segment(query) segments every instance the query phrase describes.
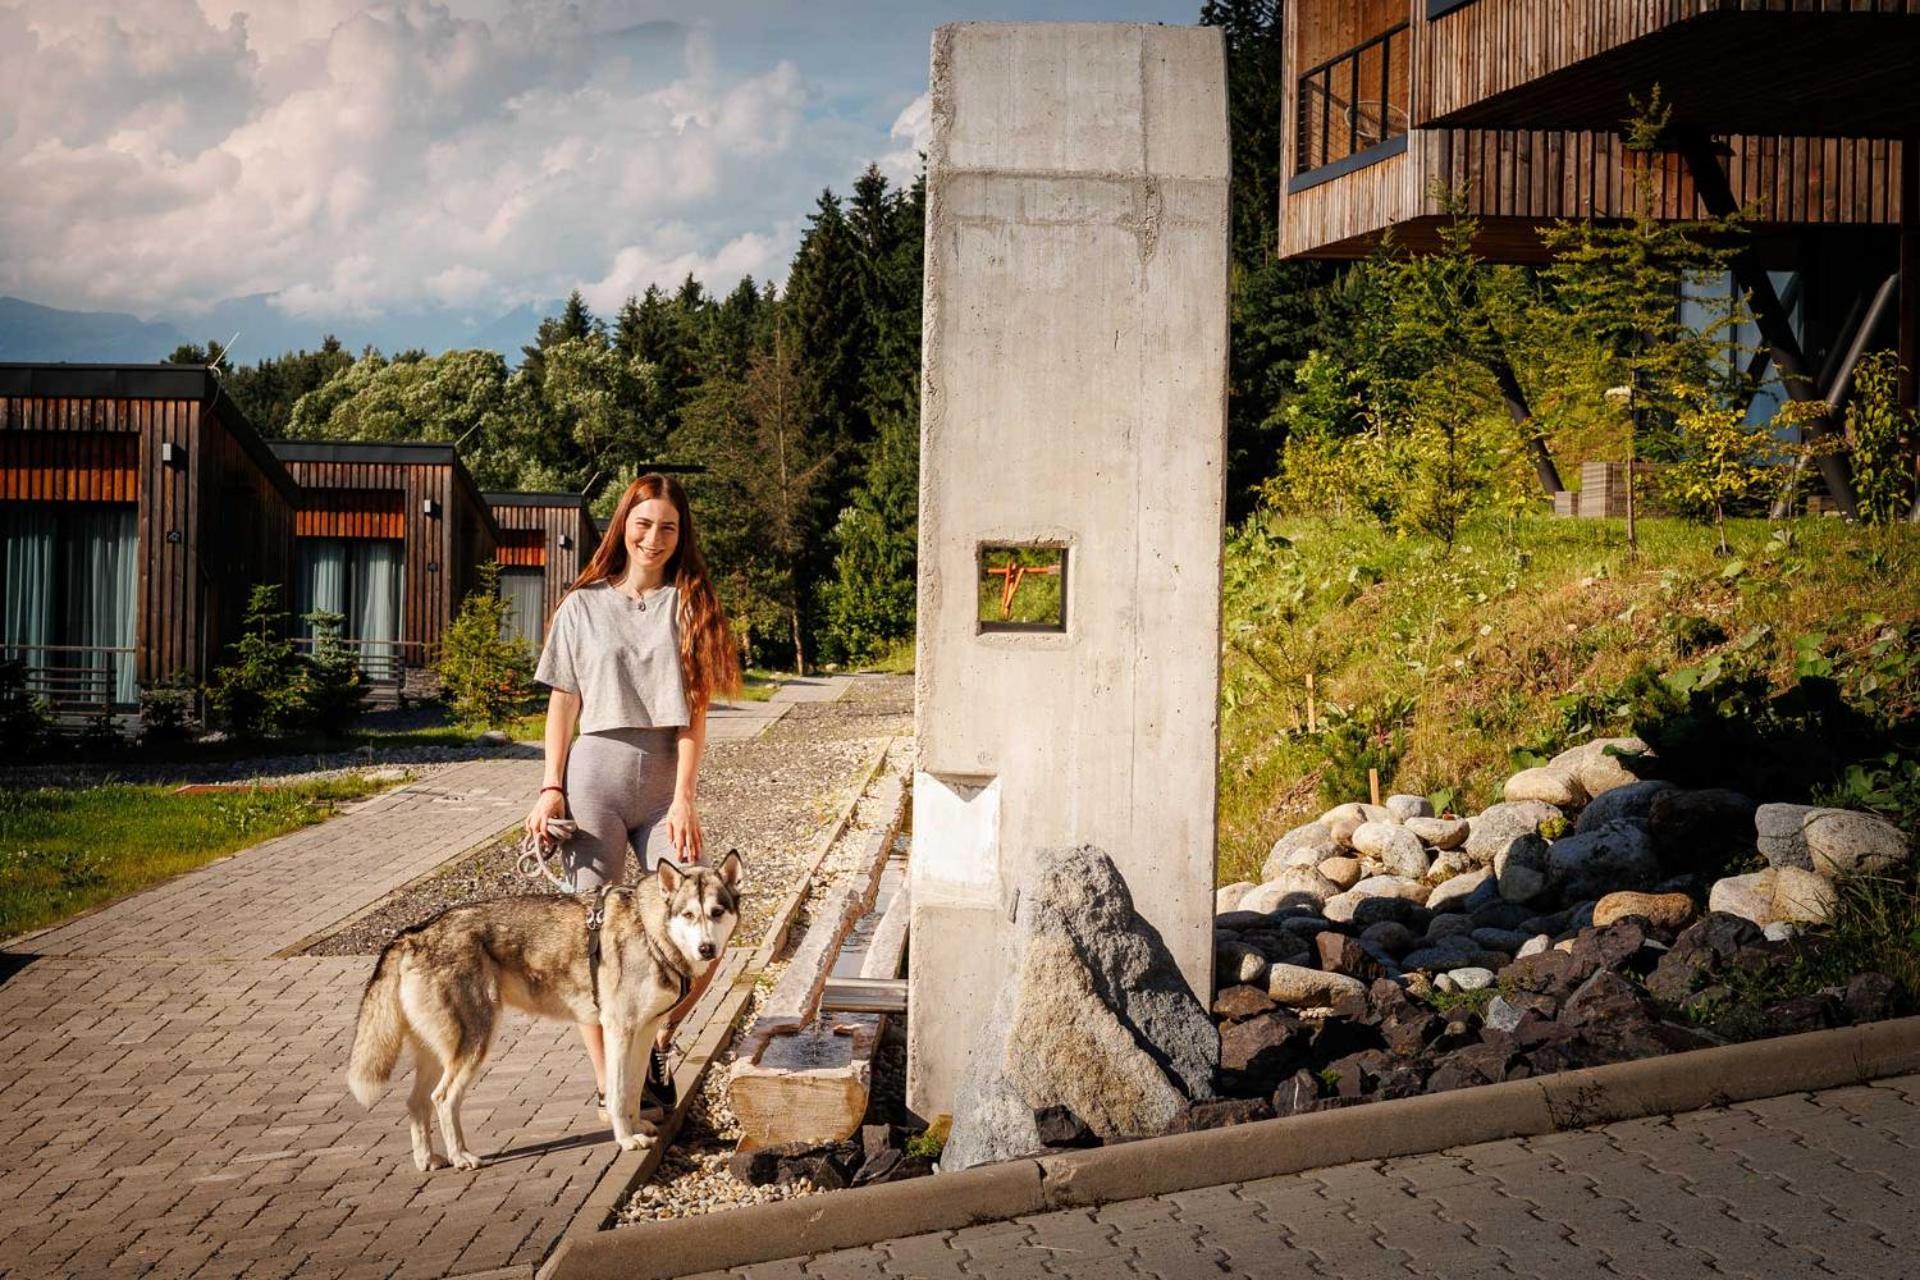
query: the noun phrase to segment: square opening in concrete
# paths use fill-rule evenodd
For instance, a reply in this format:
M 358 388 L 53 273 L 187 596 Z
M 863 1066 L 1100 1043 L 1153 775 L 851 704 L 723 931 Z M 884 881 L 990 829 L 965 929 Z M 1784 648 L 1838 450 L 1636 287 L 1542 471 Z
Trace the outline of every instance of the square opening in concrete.
M 980 544 L 977 623 L 979 632 L 1064 632 L 1066 628 L 1067 548 L 1060 545 Z

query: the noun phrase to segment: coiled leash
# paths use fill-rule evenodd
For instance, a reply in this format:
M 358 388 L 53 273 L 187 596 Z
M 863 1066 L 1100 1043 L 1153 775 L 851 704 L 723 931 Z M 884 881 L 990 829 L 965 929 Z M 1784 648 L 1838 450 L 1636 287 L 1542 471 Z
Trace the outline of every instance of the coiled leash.
M 577 825 L 573 820 L 564 818 L 548 818 L 545 823 L 544 833 L 539 835 L 528 833 L 521 842 L 518 869 L 522 875 L 536 881 L 544 880 L 561 893 L 571 895 L 577 893 L 571 869 L 564 879 L 553 871 L 547 861 L 548 852 L 556 852 L 577 833 Z

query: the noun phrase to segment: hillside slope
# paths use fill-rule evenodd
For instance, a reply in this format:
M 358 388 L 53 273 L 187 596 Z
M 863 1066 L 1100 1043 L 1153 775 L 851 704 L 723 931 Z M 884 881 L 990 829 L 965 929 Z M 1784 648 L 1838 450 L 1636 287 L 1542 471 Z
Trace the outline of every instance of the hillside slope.
M 1903 700 L 1874 714 L 1912 733 L 1920 612 L 1920 528 L 1864 529 L 1826 520 L 1733 522 L 1731 559 L 1715 556 L 1712 530 L 1675 520 L 1642 521 L 1638 556 L 1628 556 L 1622 522 L 1538 519 L 1476 522 L 1449 555 L 1434 541 L 1397 539 L 1369 525 L 1257 518 L 1228 537 L 1220 773 L 1220 882 L 1254 879 L 1275 837 L 1340 800 L 1366 799 L 1367 764 L 1380 767 L 1385 789 L 1434 795 L 1460 812 L 1478 811 L 1516 767 L 1587 738 L 1628 731 L 1652 698 L 1685 698 L 1689 689 L 1727 690 L 1722 714 L 1735 718 L 1759 696 L 1792 688 L 1801 673 L 1845 683 L 1847 694 Z M 1822 720 L 1821 739 L 1798 774 L 1770 774 L 1777 787 L 1806 792 L 1886 736 L 1884 728 L 1841 732 Z M 1630 679 L 1645 666 L 1669 678 L 1651 689 Z M 1313 675 L 1314 727 L 1308 730 L 1308 674 Z

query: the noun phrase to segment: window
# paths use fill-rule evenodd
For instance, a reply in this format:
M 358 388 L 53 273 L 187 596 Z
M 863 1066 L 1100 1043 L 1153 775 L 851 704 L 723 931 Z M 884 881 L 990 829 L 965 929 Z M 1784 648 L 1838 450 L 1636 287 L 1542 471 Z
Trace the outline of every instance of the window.
M 384 667 L 396 661 L 402 626 L 403 542 L 377 539 L 301 538 L 298 543 L 295 606 L 300 635 L 310 637 L 312 629 L 305 616 L 316 611 L 342 614 L 343 638 L 360 649 L 363 667 Z
M 510 605 L 511 611 L 503 627 L 503 635 L 518 637 L 537 654 L 543 641 L 544 621 L 545 572 L 542 568 L 502 569 L 499 578 L 500 596 Z
M 26 664 L 30 689 L 55 703 L 132 705 L 136 702 L 135 653 L 138 559 L 136 508 L 132 505 L 94 506 L 74 504 L 0 503 L 0 650 Z
M 1060 632 L 1065 630 L 1067 549 L 1059 546 L 1001 544 L 980 546 L 977 623 L 980 632 Z

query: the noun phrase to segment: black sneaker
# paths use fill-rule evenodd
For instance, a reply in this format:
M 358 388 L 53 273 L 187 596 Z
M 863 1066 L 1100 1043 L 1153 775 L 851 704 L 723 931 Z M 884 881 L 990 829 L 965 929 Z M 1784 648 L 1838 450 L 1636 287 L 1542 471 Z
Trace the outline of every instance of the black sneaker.
M 665 1051 L 654 1046 L 649 1053 L 647 1076 L 643 1090 L 643 1105 L 656 1105 L 669 1112 L 678 1104 L 677 1087 L 668 1066 L 668 1059 Z

